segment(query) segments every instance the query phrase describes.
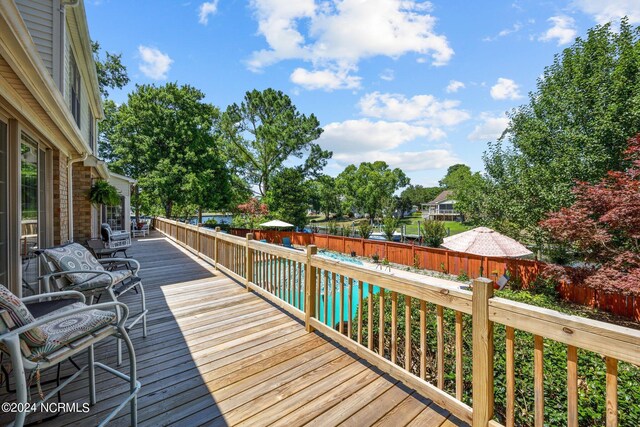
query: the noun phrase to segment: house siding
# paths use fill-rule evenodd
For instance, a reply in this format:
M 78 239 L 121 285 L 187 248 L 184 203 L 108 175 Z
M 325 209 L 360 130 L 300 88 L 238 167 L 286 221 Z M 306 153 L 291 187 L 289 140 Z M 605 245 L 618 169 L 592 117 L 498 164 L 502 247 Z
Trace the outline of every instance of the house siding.
M 43 62 L 49 72 L 53 77 L 54 57 L 54 7 L 55 3 L 50 0 L 16 0 L 16 5 L 22 17 Z

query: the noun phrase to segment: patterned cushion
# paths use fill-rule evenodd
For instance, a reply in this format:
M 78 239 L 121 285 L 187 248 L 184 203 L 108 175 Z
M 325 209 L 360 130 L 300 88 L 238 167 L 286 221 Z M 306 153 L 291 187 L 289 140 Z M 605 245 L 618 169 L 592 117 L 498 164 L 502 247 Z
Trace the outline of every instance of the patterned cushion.
M 69 289 L 80 291 L 87 291 L 105 287 L 111 284 L 110 277 L 106 274 L 101 274 L 97 276 L 94 274 L 92 278 L 88 280 L 78 284 L 74 284 L 70 285 Z M 132 276 L 132 272 L 129 270 L 117 270 L 108 272 L 115 277 L 113 283 L 117 284 L 128 278 Z
M 69 315 L 62 318 L 43 324 L 42 328 L 48 337 L 45 343 L 37 348 L 33 348 L 31 354 L 28 358 L 33 361 L 36 361 L 51 355 L 62 347 L 96 331 L 114 322 L 116 318 L 116 313 L 93 309 L 86 311 Z M 63 308 L 53 313 L 59 313 L 87 306 L 84 303 L 78 302 Z
M 104 267 L 96 260 L 89 250 L 76 243 L 44 250 L 44 254 L 53 262 L 60 271 L 81 270 L 85 270 L 104 271 Z M 73 273 L 67 275 L 67 278 L 76 285 L 80 285 L 89 280 L 94 278 L 96 274 L 88 273 Z M 101 275 L 98 277 L 106 279 L 108 285 L 109 280 L 107 275 Z
M 9 329 L 13 329 L 30 324 L 35 321 L 35 319 L 21 300 L 13 294 L 5 287 L 0 284 L 0 308 L 6 311 L 7 318 L 2 319 Z M 40 346 L 46 342 L 48 337 L 46 333 L 40 327 L 36 327 L 25 333 L 21 334 L 21 338 L 29 347 Z

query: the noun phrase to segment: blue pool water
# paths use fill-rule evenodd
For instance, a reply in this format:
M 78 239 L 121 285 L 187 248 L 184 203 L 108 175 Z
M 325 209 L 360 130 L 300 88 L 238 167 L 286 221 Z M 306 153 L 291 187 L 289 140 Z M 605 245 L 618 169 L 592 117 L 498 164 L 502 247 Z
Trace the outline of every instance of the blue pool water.
M 338 274 L 333 274 L 320 269 L 318 286 L 320 291 L 320 296 L 317 300 L 317 309 L 316 318 L 326 324 L 332 326 L 333 320 L 337 323 L 341 320 L 345 322 L 357 316 L 360 296 L 361 291 L 364 305 L 368 304 L 369 286 L 366 282 L 361 282 L 344 277 Z M 304 311 L 304 264 L 298 276 L 296 269 L 289 270 L 285 260 L 275 261 L 269 261 L 268 273 L 282 268 L 284 285 L 274 291 L 275 295 L 300 309 Z M 320 250 L 319 255 L 343 262 L 359 265 L 364 265 L 360 260 L 341 254 Z M 373 295 L 379 293 L 379 288 L 373 285 L 372 289 Z M 326 319 L 325 316 L 325 305 L 326 307 Z M 259 275 L 257 281 L 261 280 Z M 258 266 L 257 271 L 261 271 Z

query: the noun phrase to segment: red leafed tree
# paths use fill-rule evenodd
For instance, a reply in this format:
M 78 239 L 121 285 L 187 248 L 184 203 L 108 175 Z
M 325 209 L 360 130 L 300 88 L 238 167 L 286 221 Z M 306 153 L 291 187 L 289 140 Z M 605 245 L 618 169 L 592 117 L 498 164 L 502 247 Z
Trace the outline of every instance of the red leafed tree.
M 248 202 L 238 205 L 237 208 L 244 220 L 247 227 L 253 230 L 256 226 L 257 221 L 265 217 L 269 212 L 268 208 L 266 204 L 262 203 L 256 198 L 251 198 Z
M 573 205 L 551 214 L 541 224 L 555 239 L 572 245 L 592 267 L 584 267 L 571 271 L 556 267 L 547 272 L 563 278 L 576 280 L 579 274 L 586 285 L 596 289 L 621 292 L 628 295 L 640 295 L 640 134 L 628 140 L 626 155 L 629 165 L 625 171 L 611 171 L 600 182 L 593 184 L 578 182 L 573 191 L 577 199 Z

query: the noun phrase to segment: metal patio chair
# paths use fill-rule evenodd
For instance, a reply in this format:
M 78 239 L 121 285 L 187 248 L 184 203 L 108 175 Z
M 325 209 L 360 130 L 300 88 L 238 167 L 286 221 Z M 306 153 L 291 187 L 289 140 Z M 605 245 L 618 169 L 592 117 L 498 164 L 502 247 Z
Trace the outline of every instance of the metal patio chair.
M 108 223 L 103 223 L 101 226 L 101 236 L 105 246 L 105 248 L 112 249 L 114 250 L 114 253 L 123 252 L 124 256 L 127 257 L 126 250 L 131 247 L 131 234 L 127 231 L 113 231 Z
M 55 366 L 84 350 L 88 350 L 88 363 L 52 390 L 45 395 L 39 390 L 40 400 L 29 402 L 38 404 L 46 402 L 85 371 L 88 371 L 90 406 L 97 402 L 95 375 L 95 368 L 100 368 L 129 383 L 129 394 L 99 425 L 104 426 L 121 410 L 129 403 L 131 415 L 130 422 L 132 426 L 137 425 L 137 395 L 141 386 L 137 379 L 135 351 L 125 327 L 129 309 L 124 303 L 110 302 L 89 306 L 84 304 L 84 296 L 77 292 L 48 293 L 30 297 L 21 300 L 0 284 L 0 350 L 10 356 L 16 384 L 16 401 L 20 404 L 26 404 L 30 397 L 30 382 L 35 377 L 39 382 L 39 371 Z M 94 344 L 113 336 L 126 343 L 130 362 L 128 375 L 95 361 Z M 25 303 L 53 301 L 67 298 L 76 298 L 81 301 L 57 309 L 35 320 Z M 24 410 L 17 413 L 13 425 L 22 427 L 30 410 L 25 406 L 21 405 Z
M 54 288 L 58 290 L 73 290 L 81 292 L 89 297 L 90 304 L 96 302 L 102 295 L 106 295 L 110 301 L 116 301 L 129 291 L 134 290 L 140 295 L 141 311 L 133 317 L 126 327 L 128 331 L 142 319 L 143 337 L 147 337 L 147 317 L 146 300 L 142 281 L 137 274 L 140 268 L 139 263 L 133 258 L 108 258 L 96 259 L 89 250 L 77 243 L 68 244 L 38 251 L 43 260 L 42 264 L 47 272 L 41 279 L 45 291 L 49 292 Z M 122 342 L 117 340 L 117 354 L 118 366 L 122 360 Z

